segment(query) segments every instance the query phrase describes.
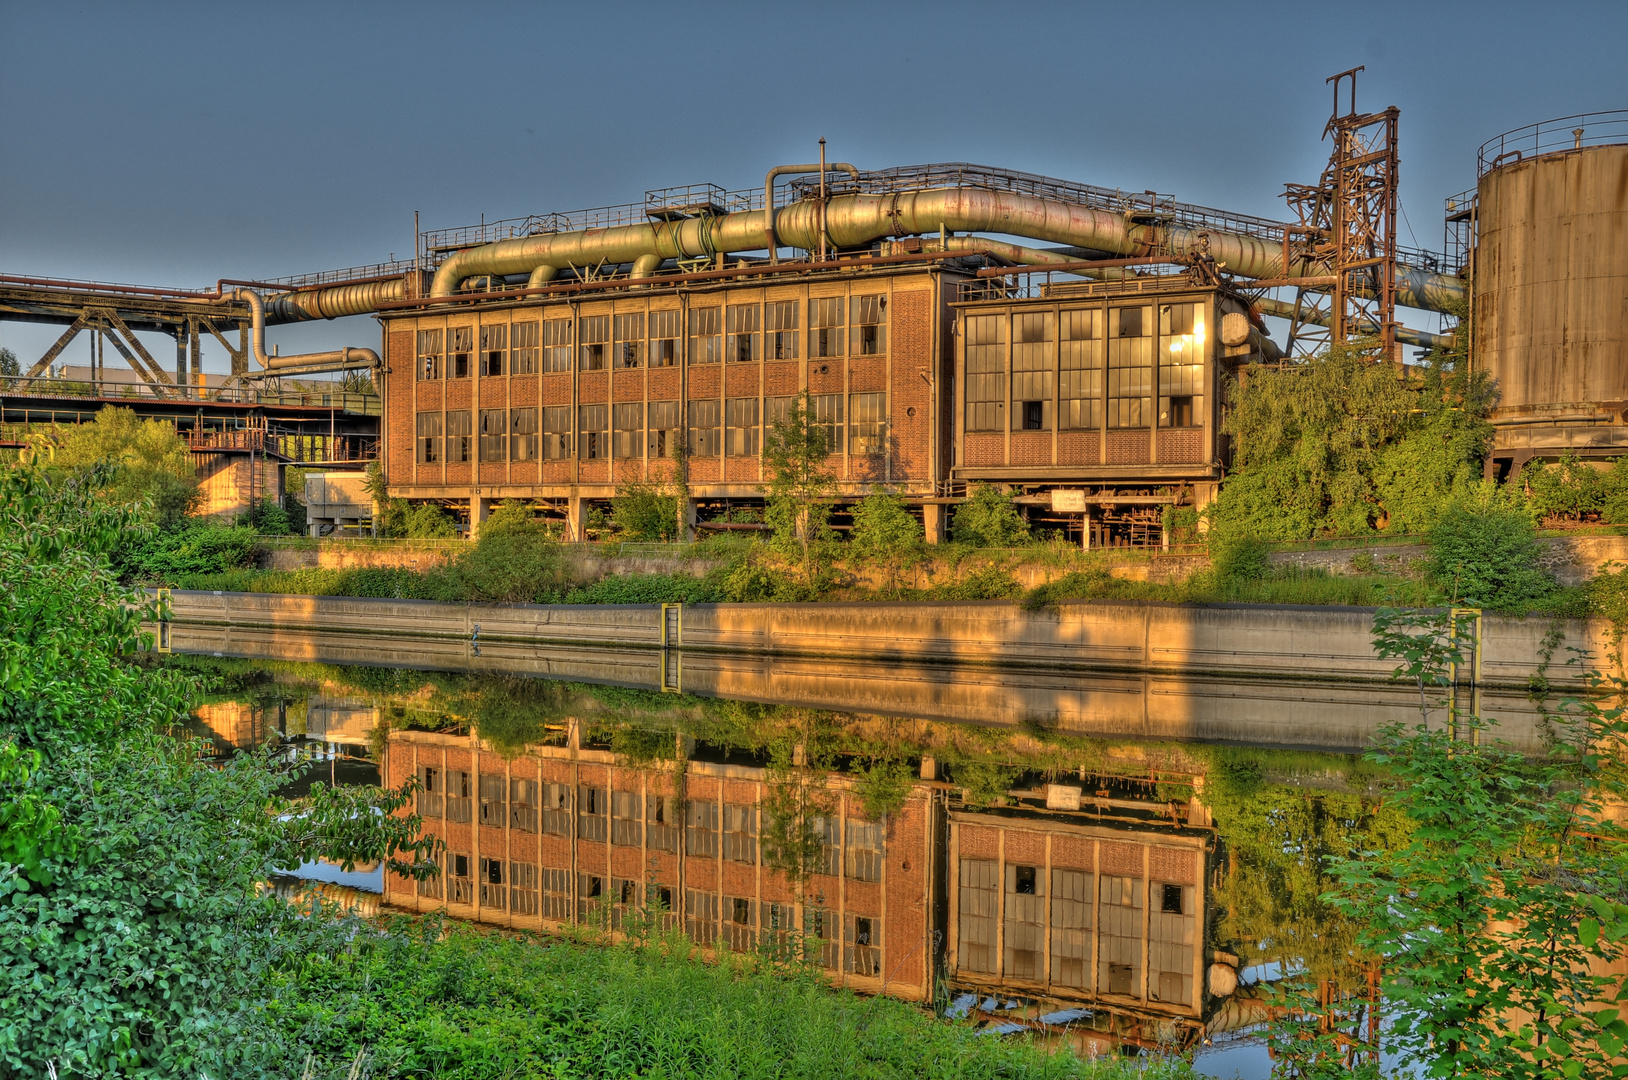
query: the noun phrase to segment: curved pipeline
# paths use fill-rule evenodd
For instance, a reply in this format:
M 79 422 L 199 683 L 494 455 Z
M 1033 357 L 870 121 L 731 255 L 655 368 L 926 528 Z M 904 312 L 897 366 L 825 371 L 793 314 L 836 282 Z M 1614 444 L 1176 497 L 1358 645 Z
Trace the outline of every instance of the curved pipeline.
M 778 262 L 777 245 L 775 226 L 776 212 L 774 208 L 774 181 L 782 175 L 802 175 L 835 171 L 846 171 L 857 183 L 860 179 L 859 170 L 851 164 L 843 162 L 824 164 L 819 163 L 777 166 L 769 170 L 765 177 L 764 203 L 765 241 L 771 262 Z M 822 155 L 824 145 L 822 139 Z M 824 186 L 822 178 L 822 192 Z M 806 247 L 810 245 L 797 245 Z
M 252 324 L 251 345 L 254 358 L 266 374 L 312 374 L 321 372 L 381 366 L 380 357 L 372 349 L 346 347 L 330 352 L 270 356 L 266 355 L 264 339 L 266 319 L 266 307 L 260 295 L 252 290 L 240 288 L 231 293 L 231 299 L 246 302 L 250 307 Z
M 824 209 L 826 233 L 840 247 L 858 247 L 883 238 L 939 232 L 992 232 L 1130 256 L 1207 254 L 1223 269 L 1240 276 L 1265 279 L 1326 276 L 1326 266 L 1302 264 L 1284 268 L 1282 246 L 1253 237 L 1218 230 L 1136 223 L 1127 216 L 1077 204 L 979 188 L 944 188 L 885 195 L 853 194 L 830 197 Z M 757 250 L 771 234 L 790 246 L 812 248 L 818 245 L 821 207 L 806 199 L 777 211 L 761 211 L 516 238 L 455 252 L 437 270 L 429 292 L 432 297 L 455 296 L 460 281 L 476 275 L 536 274 L 542 268 L 637 262 L 641 256 L 689 258 L 711 253 Z M 1398 276 L 1398 304 L 1441 312 L 1463 299 L 1465 284 L 1455 277 L 1414 270 Z
M 264 301 L 270 321 L 278 323 L 329 319 L 375 312 L 383 302 L 406 299 L 406 278 L 399 277 L 351 285 L 344 285 L 286 293 Z

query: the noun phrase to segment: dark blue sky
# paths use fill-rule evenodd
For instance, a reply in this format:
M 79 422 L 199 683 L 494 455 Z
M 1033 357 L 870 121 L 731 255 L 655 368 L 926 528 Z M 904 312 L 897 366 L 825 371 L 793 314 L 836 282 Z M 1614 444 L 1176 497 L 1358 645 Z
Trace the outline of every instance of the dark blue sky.
M 79 4 L 0 1 L 0 271 L 182 286 L 363 264 L 411 253 L 414 209 L 428 227 L 639 200 L 647 188 L 706 181 L 734 189 L 757 184 L 769 165 L 810 159 L 822 134 L 833 158 L 866 167 L 963 159 L 1139 191 L 1150 187 L 1186 201 L 1281 218 L 1283 182 L 1316 180 L 1328 153 L 1319 136 L 1331 106 L 1325 76 L 1362 63 L 1358 107 L 1400 106 L 1404 243 L 1440 247 L 1442 198 L 1474 185 L 1477 145 L 1509 128 L 1577 112 L 1628 108 L 1628 4 L 1024 4 L 982 3 L 616 4 Z M 375 343 L 377 327 L 367 318 L 271 331 L 285 349 Z M 57 332 L 4 322 L 0 339 L 30 360 Z

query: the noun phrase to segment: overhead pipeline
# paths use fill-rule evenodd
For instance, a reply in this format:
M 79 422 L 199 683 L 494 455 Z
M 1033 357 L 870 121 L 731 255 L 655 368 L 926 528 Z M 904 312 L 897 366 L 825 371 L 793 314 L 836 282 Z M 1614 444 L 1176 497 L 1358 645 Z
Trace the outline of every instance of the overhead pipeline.
M 336 318 L 376 312 L 383 303 L 407 298 L 407 278 L 400 276 L 362 283 L 301 290 L 282 294 L 265 301 L 268 320 L 274 323 L 282 323 Z
M 334 351 L 280 356 L 268 356 L 265 349 L 266 304 L 257 292 L 240 287 L 231 294 L 232 299 L 247 303 L 250 307 L 252 327 L 250 341 L 254 358 L 266 374 L 311 374 L 368 367 L 377 368 L 382 365 L 378 354 L 371 349 L 346 347 Z

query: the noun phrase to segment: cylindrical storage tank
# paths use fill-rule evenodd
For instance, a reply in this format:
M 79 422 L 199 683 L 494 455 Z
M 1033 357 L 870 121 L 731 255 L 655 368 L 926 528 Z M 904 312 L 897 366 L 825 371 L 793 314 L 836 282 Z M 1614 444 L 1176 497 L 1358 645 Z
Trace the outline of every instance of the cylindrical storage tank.
M 1496 378 L 1500 397 L 1492 418 L 1497 431 L 1493 459 L 1504 475 L 1535 457 L 1552 459 L 1570 448 L 1585 458 L 1628 455 L 1628 217 L 1628 145 L 1592 145 L 1558 121 L 1526 130 L 1545 129 L 1541 139 L 1514 132 L 1493 148 L 1512 147 L 1488 163 L 1478 185 L 1478 241 L 1474 269 L 1474 363 Z M 1628 115 L 1611 126 L 1619 143 L 1628 143 Z M 1557 131 L 1560 147 L 1543 145 Z

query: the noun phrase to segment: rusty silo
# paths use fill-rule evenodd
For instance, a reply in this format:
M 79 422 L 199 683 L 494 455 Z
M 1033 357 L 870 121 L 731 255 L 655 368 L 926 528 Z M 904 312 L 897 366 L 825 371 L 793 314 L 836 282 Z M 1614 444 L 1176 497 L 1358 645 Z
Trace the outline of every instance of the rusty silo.
M 1569 448 L 1585 458 L 1628 455 L 1628 186 L 1628 111 L 1565 118 L 1520 129 L 1482 146 L 1478 187 L 1479 239 L 1474 268 L 1475 360 L 1496 378 L 1502 395 L 1493 417 L 1497 432 L 1493 459 L 1504 475 L 1534 458 L 1554 458 Z

